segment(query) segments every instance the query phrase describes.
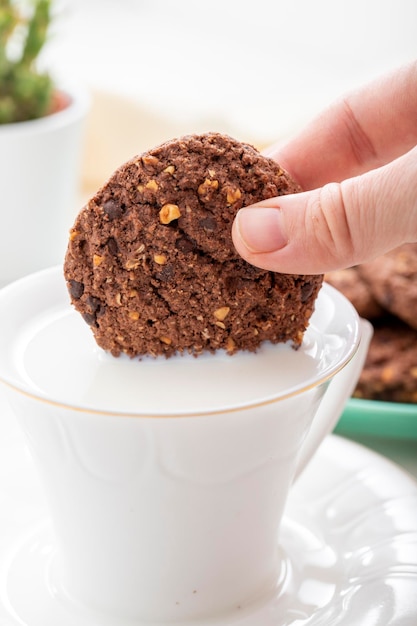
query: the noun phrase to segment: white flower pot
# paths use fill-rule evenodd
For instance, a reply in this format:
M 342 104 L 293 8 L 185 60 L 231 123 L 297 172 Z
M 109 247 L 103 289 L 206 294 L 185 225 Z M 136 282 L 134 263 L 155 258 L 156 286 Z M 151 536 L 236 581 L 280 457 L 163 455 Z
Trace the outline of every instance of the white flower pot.
M 68 232 L 75 214 L 79 190 L 81 154 L 84 124 L 89 107 L 89 97 L 85 92 L 65 88 L 61 90 L 70 98 L 68 106 L 59 112 L 31 121 L 0 125 L 0 286 L 33 271 L 61 262 L 65 253 Z

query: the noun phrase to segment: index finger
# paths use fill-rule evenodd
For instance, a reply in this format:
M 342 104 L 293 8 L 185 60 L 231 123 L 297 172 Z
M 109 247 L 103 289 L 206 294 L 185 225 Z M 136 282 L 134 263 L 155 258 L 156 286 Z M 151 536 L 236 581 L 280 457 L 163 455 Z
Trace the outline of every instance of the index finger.
M 315 119 L 298 135 L 282 147 L 272 147 L 264 153 L 280 163 L 305 190 L 320 187 L 329 182 L 338 182 L 384 165 L 411 149 L 417 142 L 417 60 L 346 96 L 332 105 Z

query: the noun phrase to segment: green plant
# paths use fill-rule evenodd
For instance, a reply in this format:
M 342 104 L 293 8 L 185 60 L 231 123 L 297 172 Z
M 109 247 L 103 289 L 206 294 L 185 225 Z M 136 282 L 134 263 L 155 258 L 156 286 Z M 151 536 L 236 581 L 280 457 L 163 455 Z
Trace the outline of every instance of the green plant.
M 50 113 L 54 89 L 53 81 L 50 76 L 37 70 L 36 63 L 40 52 L 46 40 L 48 28 L 51 20 L 51 0 L 31 0 L 32 10 L 28 16 L 23 15 L 22 8 L 18 8 L 16 2 L 12 0 L 0 0 L 0 124 L 24 121 L 38 118 Z

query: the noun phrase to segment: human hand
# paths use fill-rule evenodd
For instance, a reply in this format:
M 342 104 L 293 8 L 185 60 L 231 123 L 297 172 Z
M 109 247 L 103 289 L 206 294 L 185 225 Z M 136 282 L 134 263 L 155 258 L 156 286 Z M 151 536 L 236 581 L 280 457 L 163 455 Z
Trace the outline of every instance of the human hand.
M 240 210 L 235 220 L 232 233 L 235 247 L 244 259 L 261 268 L 284 273 L 315 274 L 343 268 L 367 261 L 404 243 L 417 241 L 417 61 L 349 95 L 326 110 L 299 135 L 285 146 L 272 148 L 265 154 L 276 160 L 305 189 L 303 193 L 270 199 Z

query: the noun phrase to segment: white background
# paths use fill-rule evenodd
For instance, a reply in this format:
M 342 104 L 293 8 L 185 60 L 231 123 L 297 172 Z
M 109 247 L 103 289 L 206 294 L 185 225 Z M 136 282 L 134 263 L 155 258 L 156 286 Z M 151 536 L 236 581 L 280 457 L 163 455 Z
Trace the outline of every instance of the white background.
M 417 1 L 410 0 L 250 0 L 58 0 L 56 21 L 46 55 L 46 61 L 56 74 L 80 81 L 90 87 L 123 95 L 172 118 L 187 121 L 192 131 L 193 122 L 208 117 L 213 128 L 207 130 L 235 129 L 237 135 L 264 142 L 287 136 L 295 131 L 316 112 L 343 93 L 417 56 Z

